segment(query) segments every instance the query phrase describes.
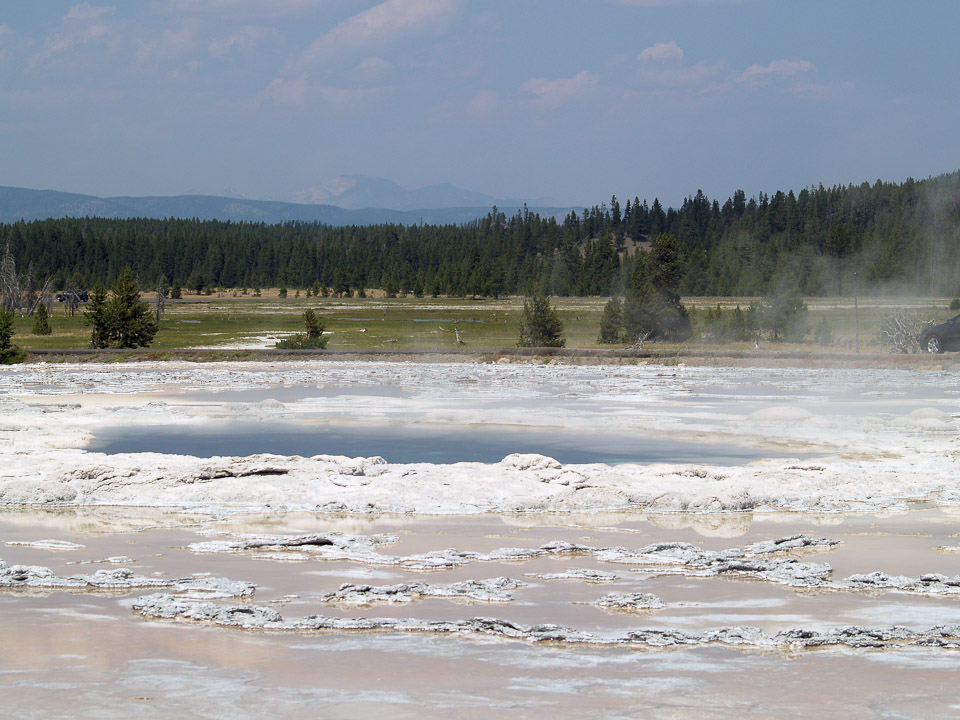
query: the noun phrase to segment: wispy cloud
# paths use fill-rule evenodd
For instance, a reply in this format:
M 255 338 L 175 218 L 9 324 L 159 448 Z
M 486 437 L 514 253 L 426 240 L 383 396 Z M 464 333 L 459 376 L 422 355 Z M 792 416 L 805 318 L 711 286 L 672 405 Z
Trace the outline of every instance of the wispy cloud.
M 673 41 L 664 43 L 659 43 L 646 48 L 639 54 L 638 59 L 642 62 L 653 62 L 682 61 L 685 52 Z
M 463 0 L 387 0 L 382 3 L 342 21 L 316 40 L 302 55 L 299 62 L 301 66 L 309 65 L 335 53 L 360 47 L 368 50 L 392 39 L 414 32 L 432 29 L 443 25 L 456 15 L 463 6 Z
M 306 73 L 294 78 L 274 78 L 269 84 L 254 100 L 254 104 L 259 105 L 266 101 L 279 106 L 286 106 L 299 107 L 305 105 L 310 88 L 310 83 Z
M 236 52 L 244 52 L 253 50 L 266 43 L 274 46 L 282 44 L 283 40 L 280 32 L 275 28 L 249 25 L 245 25 L 227 34 L 210 39 L 206 46 L 211 56 L 218 57 L 224 57 Z
M 534 94 L 545 104 L 550 107 L 556 107 L 589 88 L 597 83 L 597 76 L 587 71 L 582 71 L 571 77 L 549 80 L 538 77 L 531 78 L 521 85 L 520 90 Z
M 636 76 L 645 88 L 660 93 L 666 90 L 701 86 L 729 71 L 723 62 L 710 63 L 701 61 L 690 65 L 684 64 L 685 52 L 675 41 L 655 43 L 644 49 L 636 58 L 634 65 Z
M 95 7 L 85 2 L 70 8 L 63 17 L 59 29 L 45 38 L 42 48 L 31 60 L 32 64 L 38 64 L 64 55 L 75 48 L 92 44 L 113 44 L 120 38 L 112 19 L 115 9 L 111 7 Z
M 492 90 L 483 90 L 476 93 L 466 104 L 466 110 L 467 114 L 473 117 L 478 118 L 488 117 L 499 109 L 502 103 L 499 94 Z
M 815 69 L 814 63 L 804 60 L 792 60 L 782 59 L 773 61 L 767 65 L 753 64 L 741 73 L 737 79 L 741 83 L 751 86 L 758 86 L 766 84 L 777 78 L 791 77 Z
M 366 79 L 373 79 L 382 77 L 390 73 L 393 69 L 393 64 L 378 56 L 370 56 L 362 60 L 357 66 L 357 70 L 360 76 Z
M 188 18 L 174 27 L 168 27 L 158 32 L 138 34 L 136 39 L 135 66 L 138 71 L 151 71 L 160 70 L 162 65 L 169 66 L 171 61 L 178 62 L 186 56 L 195 54 L 203 45 L 201 29 L 197 21 Z

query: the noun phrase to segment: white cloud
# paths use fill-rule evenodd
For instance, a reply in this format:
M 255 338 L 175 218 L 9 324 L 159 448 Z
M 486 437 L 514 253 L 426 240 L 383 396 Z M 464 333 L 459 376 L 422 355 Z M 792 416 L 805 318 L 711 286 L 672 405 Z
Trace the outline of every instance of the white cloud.
M 679 61 L 683 59 L 684 53 L 674 40 L 667 43 L 658 43 L 643 50 L 638 57 L 641 62 L 656 62 Z
M 208 42 L 207 48 L 210 54 L 215 57 L 224 57 L 234 52 L 252 50 L 267 42 L 274 44 L 282 44 L 282 36 L 279 31 L 274 28 L 246 25 L 232 32 L 228 35 L 214 38 Z
M 71 7 L 63 17 L 64 23 L 76 21 L 93 21 L 113 13 L 116 8 L 108 7 L 92 7 L 88 2 L 84 2 Z
M 597 83 L 597 77 L 588 71 L 582 71 L 572 77 L 553 80 L 535 77 L 527 80 L 519 89 L 538 96 L 545 104 L 551 107 L 555 107 Z
M 387 0 L 379 5 L 359 13 L 338 24 L 314 42 L 301 58 L 301 64 L 313 62 L 330 53 L 360 46 L 367 49 L 410 32 L 438 27 L 449 21 L 462 8 L 463 0 Z
M 662 86 L 677 87 L 687 87 L 703 85 L 725 72 L 725 65 L 721 63 L 709 63 L 701 62 L 689 67 L 684 67 L 661 69 L 654 73 L 645 74 L 646 79 Z
M 111 7 L 94 7 L 85 2 L 70 8 L 62 19 L 60 29 L 45 38 L 42 49 L 30 62 L 40 63 L 63 55 L 78 47 L 95 43 L 110 44 L 118 40 L 118 35 L 112 19 L 115 9 Z
M 698 62 L 692 65 L 683 64 L 684 52 L 675 42 L 657 44 L 645 49 L 637 58 L 633 66 L 642 93 L 652 91 L 659 94 L 665 90 L 691 88 L 704 85 L 721 76 L 729 76 L 730 70 L 724 62 Z
M 260 95 L 257 100 L 267 100 L 276 105 L 295 106 L 301 106 L 305 104 L 310 85 L 307 75 L 303 74 L 295 78 L 274 78 Z
M 161 65 L 169 65 L 171 61 L 180 62 L 184 57 L 195 54 L 202 46 L 200 25 L 194 20 L 186 20 L 177 27 L 164 29 L 158 36 L 154 34 L 138 41 L 135 52 L 136 68 L 141 71 L 156 71 L 161 69 Z
M 767 65 L 753 64 L 739 75 L 738 82 L 751 86 L 757 86 L 765 84 L 773 79 L 794 76 L 800 73 L 811 71 L 815 67 L 811 62 L 804 60 L 796 61 L 783 59 L 773 61 Z

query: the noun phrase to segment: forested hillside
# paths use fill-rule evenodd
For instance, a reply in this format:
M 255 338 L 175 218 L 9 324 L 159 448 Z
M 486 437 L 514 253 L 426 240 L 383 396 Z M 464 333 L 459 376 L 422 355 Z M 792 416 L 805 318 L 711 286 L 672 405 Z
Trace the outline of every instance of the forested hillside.
M 112 282 L 123 265 L 131 265 L 144 288 L 164 280 L 189 287 L 285 287 L 383 288 L 390 292 L 489 296 L 530 292 L 535 286 L 553 295 L 602 295 L 620 293 L 636 270 L 654 273 L 646 242 L 664 233 L 677 237 L 681 255 L 680 291 L 687 295 L 759 295 L 787 283 L 806 295 L 852 294 L 856 284 L 862 292 L 907 291 L 922 294 L 953 295 L 960 289 L 960 176 L 959 172 L 925 180 L 814 188 L 748 197 L 742 190 L 722 202 L 698 192 L 677 208 L 664 209 L 658 201 L 618 200 L 568 215 L 562 222 L 523 210 L 509 218 L 494 208 L 484 219 L 465 225 L 382 225 L 334 227 L 305 223 L 272 225 L 179 219 L 56 219 L 0 225 L 0 243 L 8 247 L 22 273 L 29 268 L 36 284 L 52 276 L 54 288 Z

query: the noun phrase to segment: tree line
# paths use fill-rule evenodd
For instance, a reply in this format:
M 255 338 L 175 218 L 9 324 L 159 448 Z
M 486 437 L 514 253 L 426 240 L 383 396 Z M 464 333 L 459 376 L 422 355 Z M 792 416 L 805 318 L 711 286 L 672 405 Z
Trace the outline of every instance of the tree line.
M 130 266 L 141 288 L 163 285 L 198 293 L 214 287 L 288 287 L 342 295 L 360 289 L 381 288 L 389 294 L 474 296 L 530 295 L 537 291 L 554 296 L 649 294 L 651 286 L 672 303 L 672 295 L 768 296 L 788 285 L 801 295 L 816 296 L 887 290 L 950 296 L 960 291 L 960 172 L 918 181 L 867 183 L 748 196 L 741 189 L 722 202 L 697 191 L 676 208 L 664 208 L 659 201 L 617 199 L 558 219 L 523 210 L 509 217 L 494 207 L 484 218 L 464 225 L 382 225 L 334 227 L 310 223 L 267 224 L 189 219 L 146 219 L 67 218 L 0 224 L 0 240 L 37 285 L 49 279 L 55 290 L 113 284 L 123 267 Z M 657 256 L 657 242 L 669 246 L 669 268 Z

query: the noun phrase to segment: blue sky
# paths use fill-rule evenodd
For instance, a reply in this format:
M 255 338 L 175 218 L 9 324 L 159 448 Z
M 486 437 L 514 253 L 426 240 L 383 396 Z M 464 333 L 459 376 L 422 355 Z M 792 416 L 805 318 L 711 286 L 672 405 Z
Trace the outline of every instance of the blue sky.
M 960 52 L 956 46 L 960 1 L 819 0 L 159 0 L 82 2 L 4 2 L 0 8 L 0 184 L 108 195 L 242 192 L 252 198 L 305 200 L 320 182 L 345 173 L 385 177 L 409 188 L 443 182 L 498 196 L 580 205 L 636 196 L 675 206 L 698 189 L 722 200 L 741 187 L 750 195 L 815 185 L 924 177 L 960 169 Z

